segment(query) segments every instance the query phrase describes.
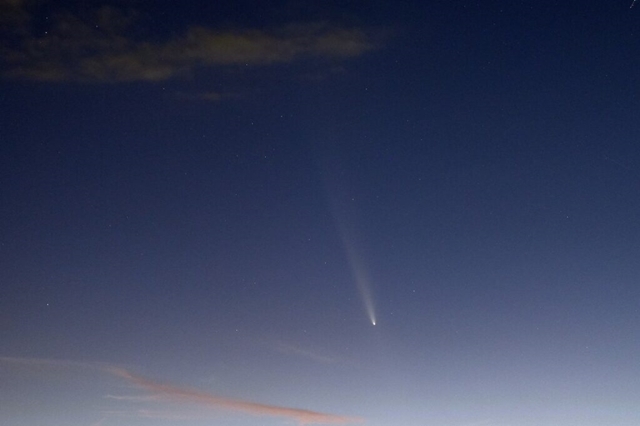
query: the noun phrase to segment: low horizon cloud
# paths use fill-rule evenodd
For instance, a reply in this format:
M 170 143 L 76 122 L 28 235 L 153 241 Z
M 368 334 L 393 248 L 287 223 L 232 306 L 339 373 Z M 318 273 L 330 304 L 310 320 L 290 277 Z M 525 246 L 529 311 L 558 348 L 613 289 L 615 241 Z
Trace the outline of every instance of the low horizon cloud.
M 343 424 L 361 422 L 361 418 L 350 417 L 328 414 L 302 409 L 284 407 L 233 399 L 218 397 L 202 391 L 172 385 L 155 381 L 132 373 L 125 369 L 117 367 L 111 367 L 108 371 L 116 376 L 120 377 L 139 387 L 171 401 L 196 403 L 201 405 L 217 407 L 259 416 L 267 416 L 288 418 L 297 422 L 301 425 L 320 424 Z
M 133 385 L 150 393 L 146 396 L 128 396 L 106 395 L 107 398 L 132 402 L 142 402 L 163 400 L 178 403 L 185 403 L 196 404 L 204 407 L 215 408 L 258 416 L 280 417 L 295 421 L 300 425 L 323 424 L 337 424 L 360 423 L 364 421 L 362 418 L 337 415 L 318 412 L 310 410 L 272 405 L 216 396 L 206 392 L 199 390 L 156 381 L 133 373 L 125 368 L 105 363 L 98 363 L 43 359 L 38 358 L 0 357 L 0 363 L 30 367 L 69 368 L 94 369 L 122 379 Z

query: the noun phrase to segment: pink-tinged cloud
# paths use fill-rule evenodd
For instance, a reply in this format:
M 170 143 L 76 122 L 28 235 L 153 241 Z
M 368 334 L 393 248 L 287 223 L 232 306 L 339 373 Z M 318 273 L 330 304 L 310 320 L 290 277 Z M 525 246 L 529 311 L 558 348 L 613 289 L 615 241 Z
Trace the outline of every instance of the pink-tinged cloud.
M 126 380 L 139 387 L 155 394 L 163 396 L 167 400 L 178 402 L 188 402 L 211 407 L 240 412 L 258 416 L 267 416 L 287 418 L 296 421 L 299 425 L 322 424 L 339 424 L 358 423 L 364 421 L 361 418 L 342 416 L 317 412 L 303 409 L 291 408 L 270 405 L 240 400 L 219 397 L 200 391 L 157 382 L 137 375 L 118 367 L 114 367 L 107 370 L 111 373 Z
M 201 406 L 245 413 L 257 416 L 264 416 L 279 417 L 295 421 L 300 425 L 323 424 L 340 424 L 359 423 L 363 422 L 363 418 L 336 415 L 323 413 L 302 409 L 277 406 L 215 396 L 202 391 L 159 382 L 137 375 L 124 368 L 105 363 L 81 362 L 65 360 L 58 360 L 31 358 L 9 357 L 0 357 L 0 363 L 16 366 L 30 368 L 63 369 L 72 371 L 85 370 L 100 371 L 120 378 L 150 393 L 148 396 L 119 396 L 107 395 L 107 398 L 118 400 L 125 400 L 137 402 L 145 402 L 162 400 L 172 402 L 197 404 Z M 152 411 L 138 410 L 137 417 L 149 417 Z M 104 415 L 115 415 L 127 413 L 110 412 L 103 412 Z M 96 424 L 101 425 L 102 420 Z

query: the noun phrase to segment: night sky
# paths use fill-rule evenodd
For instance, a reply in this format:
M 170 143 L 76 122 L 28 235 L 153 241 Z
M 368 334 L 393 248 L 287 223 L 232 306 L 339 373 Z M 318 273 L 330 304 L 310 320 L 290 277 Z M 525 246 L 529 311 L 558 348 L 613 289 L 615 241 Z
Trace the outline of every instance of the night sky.
M 629 0 L 561 1 L 333 1 L 98 1 L 0 0 L 0 423 L 4 426 L 228 426 L 333 424 L 383 426 L 638 426 L 640 417 L 640 6 Z

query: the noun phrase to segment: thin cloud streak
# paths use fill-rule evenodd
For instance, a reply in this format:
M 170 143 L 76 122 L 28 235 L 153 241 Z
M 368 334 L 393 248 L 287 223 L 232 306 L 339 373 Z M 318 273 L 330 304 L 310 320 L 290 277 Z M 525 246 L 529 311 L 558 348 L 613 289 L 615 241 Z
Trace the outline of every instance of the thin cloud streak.
M 102 426 L 103 424 L 107 419 L 106 417 L 104 418 L 103 418 L 96 422 L 91 424 L 90 426 Z
M 260 416 L 281 417 L 295 421 L 300 425 L 323 424 L 343 424 L 364 422 L 362 418 L 336 415 L 323 413 L 302 409 L 277 406 L 215 396 L 202 391 L 159 382 L 137 375 L 124 368 L 105 363 L 97 363 L 35 358 L 0 357 L 0 363 L 22 367 L 37 368 L 44 367 L 48 368 L 89 369 L 96 370 L 123 379 L 129 383 L 143 389 L 152 395 L 146 396 L 122 396 L 106 395 L 110 399 L 134 402 L 151 402 L 161 400 L 172 402 L 196 404 L 205 407 L 214 408 Z
M 140 409 L 135 410 L 102 411 L 102 414 L 110 416 L 112 418 L 125 418 L 129 419 L 134 418 L 152 419 L 173 421 L 188 420 L 200 420 L 208 418 L 207 416 L 197 414 L 187 413 L 177 411 Z
M 158 395 L 113 395 L 109 394 L 104 397 L 110 399 L 121 401 L 140 402 L 154 402 L 158 401 L 162 399 L 162 397 Z
M 240 412 L 258 416 L 267 416 L 287 418 L 296 421 L 299 425 L 322 424 L 339 424 L 358 423 L 364 420 L 360 418 L 343 416 L 322 413 L 309 410 L 276 406 L 234 399 L 222 398 L 200 391 L 157 382 L 132 373 L 123 368 L 113 367 L 109 372 L 128 381 L 137 386 L 155 394 L 159 394 L 171 401 L 188 402 L 206 406 Z
M 175 94 L 175 98 L 180 100 L 193 101 L 218 102 L 225 100 L 232 99 L 239 99 L 243 96 L 239 93 L 224 92 L 210 91 L 205 91 L 197 93 L 177 92 Z
M 8 357 L 0 356 L 0 363 L 32 368 L 38 367 L 57 368 L 63 368 L 67 369 L 71 368 L 80 369 L 86 369 L 108 371 L 108 369 L 112 367 L 110 364 L 97 362 L 86 362 L 67 360 L 58 360 L 42 358 L 32 358 Z
M 170 411 L 153 410 L 145 409 L 141 409 L 136 412 L 137 417 L 154 419 L 171 420 L 195 420 L 203 418 L 201 416 L 186 414 L 170 412 Z
M 317 362 L 324 364 L 332 364 L 338 362 L 336 358 L 319 354 L 299 347 L 294 345 L 283 342 L 277 342 L 276 346 L 276 350 L 281 353 L 295 355 L 310 359 Z

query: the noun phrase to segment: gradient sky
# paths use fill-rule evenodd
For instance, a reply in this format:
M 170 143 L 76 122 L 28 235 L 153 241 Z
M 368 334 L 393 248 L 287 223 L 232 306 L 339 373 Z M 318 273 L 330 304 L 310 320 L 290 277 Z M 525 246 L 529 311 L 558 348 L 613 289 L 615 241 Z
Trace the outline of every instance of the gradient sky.
M 640 6 L 627 1 L 254 1 L 205 2 L 0 0 L 0 369 L 0 423 L 4 426 L 228 426 L 334 424 L 385 426 L 634 426 L 640 424 L 640 42 Z

